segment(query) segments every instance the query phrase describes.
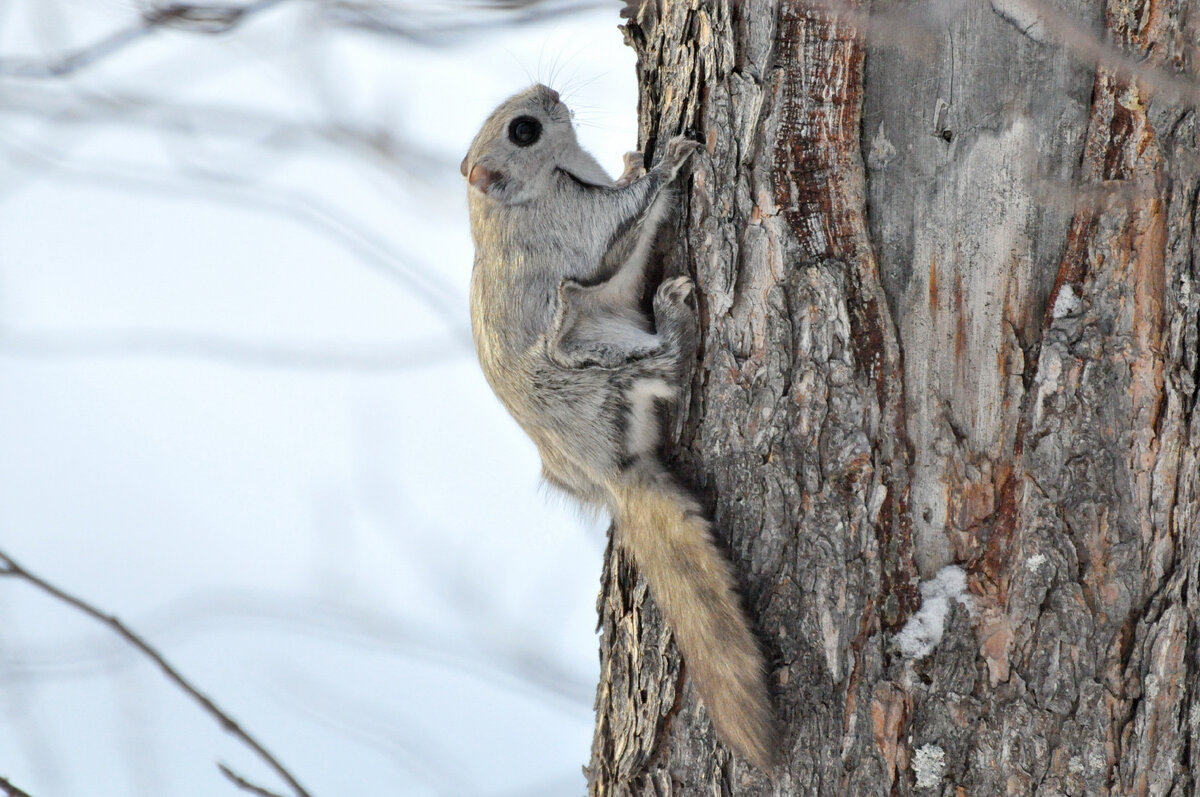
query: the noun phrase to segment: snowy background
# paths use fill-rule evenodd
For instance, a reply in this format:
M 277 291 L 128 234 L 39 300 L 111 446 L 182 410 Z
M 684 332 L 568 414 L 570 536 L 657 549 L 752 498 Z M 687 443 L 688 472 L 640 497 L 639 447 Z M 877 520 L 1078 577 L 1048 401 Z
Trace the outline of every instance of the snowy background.
M 280 758 L 314 795 L 565 795 L 582 793 L 597 669 L 595 609 L 605 525 L 579 515 L 539 487 L 537 454 L 486 388 L 470 350 L 466 297 L 472 254 L 458 164 L 479 124 L 500 100 L 538 78 L 556 85 L 578 114 L 581 139 L 613 173 L 635 141 L 633 53 L 622 44 L 615 4 L 518 26 L 472 11 L 472 31 L 438 32 L 459 22 L 438 3 L 407 5 L 408 18 L 433 25 L 419 40 L 340 24 L 312 2 L 278 2 L 220 36 L 161 28 L 63 77 L 39 76 L 37 67 L 138 23 L 136 0 L 15 0 L 0 7 L 0 549 L 40 576 L 125 620 Z M 275 791 L 286 789 L 260 762 L 111 632 L 13 578 L 0 580 L 0 773 L 36 797 L 237 795 L 214 767 L 218 760 Z

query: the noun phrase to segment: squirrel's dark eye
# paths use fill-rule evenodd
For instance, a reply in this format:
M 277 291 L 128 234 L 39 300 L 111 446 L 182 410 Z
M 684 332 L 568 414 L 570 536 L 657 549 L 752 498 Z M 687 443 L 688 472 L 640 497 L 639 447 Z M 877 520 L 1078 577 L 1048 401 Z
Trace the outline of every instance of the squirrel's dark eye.
M 542 130 L 542 124 L 536 119 L 529 116 L 521 116 L 511 122 L 508 129 L 508 138 L 519 147 L 527 147 L 535 143 L 540 137 Z

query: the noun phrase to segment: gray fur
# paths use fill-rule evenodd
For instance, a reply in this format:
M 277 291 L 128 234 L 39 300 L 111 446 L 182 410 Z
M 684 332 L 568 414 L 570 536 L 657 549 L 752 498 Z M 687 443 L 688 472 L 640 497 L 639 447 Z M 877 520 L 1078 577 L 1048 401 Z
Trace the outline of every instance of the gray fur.
M 645 172 L 636 153 L 626 157 L 626 174 L 615 183 L 577 142 L 569 111 L 553 90 L 538 84 L 502 103 L 483 125 L 461 166 L 468 181 L 471 225 L 476 251 L 471 287 L 472 325 L 480 363 L 492 389 L 539 448 L 546 480 L 589 505 L 607 508 L 616 520 L 617 542 L 631 552 L 674 633 L 720 736 L 756 765 L 767 766 L 774 746 L 773 723 L 760 654 L 738 602 L 730 566 L 720 555 L 694 500 L 668 474 L 656 455 L 662 441 L 657 405 L 676 400 L 697 340 L 691 280 L 683 276 L 663 281 L 653 299 L 653 327 L 640 308 L 650 248 L 670 201 L 669 184 L 698 145 L 682 137 L 670 140 L 660 161 Z M 524 148 L 509 140 L 509 123 L 524 115 L 542 123 L 541 138 Z

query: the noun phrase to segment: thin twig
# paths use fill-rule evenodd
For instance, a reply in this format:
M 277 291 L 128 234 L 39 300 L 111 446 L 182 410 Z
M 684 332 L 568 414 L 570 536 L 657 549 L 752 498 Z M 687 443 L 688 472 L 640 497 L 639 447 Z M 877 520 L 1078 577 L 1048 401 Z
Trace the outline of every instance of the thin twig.
M 67 593 L 28 571 L 5 552 L 0 551 L 0 574 L 20 578 L 60 601 L 73 607 L 110 628 L 158 665 L 166 677 L 196 701 L 208 713 L 217 720 L 222 729 L 239 739 L 252 750 L 280 776 L 292 789 L 297 797 L 312 797 L 309 793 L 285 767 L 253 737 L 241 728 L 237 722 L 187 680 L 148 643 L 122 623 L 119 618 L 106 614 L 79 598 Z
M 250 793 L 263 797 L 281 797 L 283 796 L 251 782 L 240 775 L 223 763 L 218 762 L 217 766 L 221 773 L 239 788 Z
M 0 789 L 9 797 L 32 797 L 28 793 L 13 784 L 5 778 L 0 777 Z

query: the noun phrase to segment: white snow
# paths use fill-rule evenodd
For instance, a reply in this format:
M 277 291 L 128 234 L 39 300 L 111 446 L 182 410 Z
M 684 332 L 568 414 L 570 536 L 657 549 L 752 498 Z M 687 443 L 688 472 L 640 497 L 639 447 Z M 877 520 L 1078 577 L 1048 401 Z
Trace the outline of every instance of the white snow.
M 970 610 L 969 597 L 966 593 L 965 570 L 955 565 L 951 565 L 942 568 L 933 578 L 921 584 L 922 606 L 893 638 L 893 642 L 906 658 L 918 660 L 928 655 L 940 642 L 943 636 L 946 619 L 949 613 L 951 599 L 955 600 Z
M 1070 284 L 1064 282 L 1061 286 L 1055 301 L 1052 314 L 1055 319 L 1061 318 L 1075 312 L 1080 306 L 1081 302 L 1079 297 Z

